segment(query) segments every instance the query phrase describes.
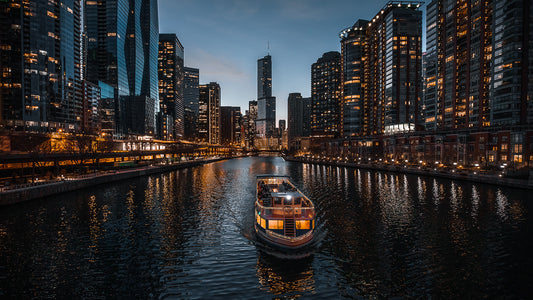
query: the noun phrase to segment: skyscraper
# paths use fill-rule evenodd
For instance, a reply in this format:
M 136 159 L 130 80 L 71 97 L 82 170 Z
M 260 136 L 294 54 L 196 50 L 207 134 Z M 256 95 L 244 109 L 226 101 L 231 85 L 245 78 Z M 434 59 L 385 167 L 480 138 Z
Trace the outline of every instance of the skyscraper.
M 341 85 L 341 102 L 339 114 L 339 132 L 344 136 L 348 137 L 368 133 L 369 129 L 364 117 L 365 113 L 369 108 L 365 106 L 364 97 L 365 87 L 364 64 L 368 50 L 367 45 L 366 31 L 368 23 L 368 20 L 358 20 L 352 27 L 344 29 L 340 34 L 341 42 Z
M 312 88 L 311 93 L 311 118 L 310 122 L 311 130 L 313 135 L 323 135 L 338 136 L 341 119 L 340 115 L 341 111 L 341 56 L 338 51 L 324 53 L 312 66 L 311 71 Z
M 419 117 L 422 93 L 421 67 L 422 33 L 422 13 L 419 9 L 421 2 L 389 2 L 367 25 L 368 55 L 364 66 L 365 78 L 364 102 L 368 109 L 365 113 L 365 121 L 368 125 L 367 135 L 389 134 L 414 131 L 416 125 L 421 122 Z
M 220 144 L 220 88 L 219 84 L 215 82 L 211 82 L 211 83 L 199 86 L 199 108 L 198 131 L 198 135 L 201 141 L 211 144 Z
M 83 100 L 84 96 L 81 72 L 82 61 L 81 44 L 81 0 L 60 0 L 56 1 L 40 0 L 30 1 L 0 1 L 0 69 L 0 123 L 8 127 L 36 131 L 75 130 L 80 128 L 83 117 Z
M 290 93 L 288 99 L 288 138 L 289 148 L 293 140 L 300 137 L 305 137 L 309 136 L 310 132 L 310 124 L 311 98 L 302 98 L 301 93 Z
M 494 29 L 492 47 L 492 70 L 490 101 L 490 121 L 492 126 L 500 126 L 533 124 L 533 2 L 526 0 L 493 0 L 493 25 Z
M 198 114 L 198 107 L 199 89 L 198 91 L 199 83 L 199 69 L 196 68 L 184 67 L 184 100 L 185 106 L 191 108 L 195 114 Z
M 174 132 L 173 139 L 182 139 L 184 132 L 184 73 L 183 58 L 184 54 L 183 47 L 175 34 L 159 34 L 159 90 L 160 106 L 159 104 L 160 113 L 170 116 L 172 120 Z
M 159 112 L 158 73 L 158 43 L 159 38 L 157 0 L 96 0 L 85 2 L 85 7 L 87 42 L 87 80 L 95 83 L 101 81 L 110 85 L 115 89 L 115 112 L 117 133 L 124 134 L 150 134 L 149 129 L 154 127 L 155 121 L 155 115 L 147 115 L 144 119 L 147 123 L 140 127 L 132 116 L 141 114 L 140 110 L 145 108 L 147 103 L 153 103 L 154 108 L 148 110 L 148 114 Z M 144 128 L 147 132 L 137 132 Z
M 274 133 L 276 117 L 276 98 L 272 96 L 272 67 L 271 56 L 268 55 L 258 60 L 258 69 L 257 67 L 258 75 L 257 90 L 258 114 L 256 123 L 257 129 L 257 133 L 261 136 L 268 136 Z
M 424 97 L 423 109 L 425 128 L 427 130 L 437 130 L 437 113 L 438 97 L 439 93 L 437 89 L 438 61 L 438 37 L 437 28 L 438 16 L 437 1 L 431 1 L 427 6 L 426 13 L 427 11 L 426 26 L 427 24 L 426 52 L 423 58 Z
M 225 106 L 221 106 L 220 110 L 221 128 L 221 143 L 224 145 L 232 145 L 236 144 L 240 142 L 239 138 L 241 129 L 241 114 L 240 107 Z
M 184 114 L 186 120 L 184 126 L 184 134 L 187 139 L 192 140 L 196 138 L 197 132 L 197 126 L 199 110 L 199 69 L 187 67 L 184 67 Z
M 489 97 L 491 74 L 492 39 L 492 9 L 491 0 L 470 1 L 456 0 L 434 0 L 428 5 L 436 14 L 437 23 L 432 20 L 428 25 L 428 34 L 427 39 L 436 45 L 437 64 L 438 68 L 436 78 L 437 90 L 436 125 L 437 129 L 476 128 L 490 126 Z

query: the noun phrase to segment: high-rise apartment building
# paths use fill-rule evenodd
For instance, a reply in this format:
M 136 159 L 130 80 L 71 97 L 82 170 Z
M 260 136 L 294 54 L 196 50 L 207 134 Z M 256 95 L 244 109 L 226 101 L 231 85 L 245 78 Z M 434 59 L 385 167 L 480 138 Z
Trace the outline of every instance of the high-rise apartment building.
M 341 61 L 341 57 L 340 52 L 327 52 L 312 65 L 311 72 L 311 118 L 310 122 L 311 130 L 313 135 L 328 136 L 339 136 L 339 130 L 341 119 L 341 88 L 342 84 Z
M 258 60 L 258 65 L 257 69 L 258 73 L 257 82 L 257 92 L 258 112 L 256 124 L 257 132 L 260 136 L 268 136 L 274 133 L 276 118 L 276 98 L 272 96 L 272 67 L 271 56 L 268 55 Z
M 189 140 L 194 140 L 197 136 L 198 127 L 197 126 L 199 110 L 199 69 L 196 68 L 184 67 L 184 113 L 185 117 L 184 132 L 185 138 Z
M 220 144 L 220 92 L 220 88 L 219 84 L 215 82 L 211 82 L 211 83 L 199 86 L 199 108 L 198 131 L 198 136 L 201 141 L 211 144 Z
M 184 130 L 184 68 L 183 64 L 184 60 L 184 52 L 183 47 L 175 34 L 160 34 L 159 37 L 159 92 L 159 105 L 160 113 L 171 117 L 173 125 L 173 132 L 170 136 L 171 139 L 179 139 L 183 138 Z M 159 118 L 159 120 L 165 120 L 165 118 Z
M 364 93 L 365 89 L 364 82 L 365 78 L 364 73 L 364 65 L 366 57 L 366 32 L 368 21 L 364 20 L 358 20 L 352 27 L 344 29 L 340 34 L 341 42 L 341 53 L 342 53 L 340 66 L 341 78 L 341 92 L 339 110 L 339 133 L 346 137 L 354 136 L 370 132 L 367 124 L 364 123 L 364 119 L 365 111 L 369 109 L 364 102 Z
M 405 132 L 414 131 L 416 125 L 421 122 L 420 117 L 422 90 L 421 70 L 422 58 L 422 13 L 419 8 L 422 3 L 418 2 L 390 2 L 367 24 L 367 32 L 368 52 L 364 67 L 365 81 L 364 102 L 368 109 L 365 113 L 365 121 L 368 125 L 367 135 L 391 134 Z
M 431 15 L 428 9 L 427 39 L 436 47 L 436 52 L 431 53 L 437 57 L 437 72 L 436 79 L 429 82 L 432 86 L 435 82 L 437 86 L 436 129 L 447 129 L 481 127 L 490 126 L 489 96 L 491 77 L 492 40 L 492 0 L 469 1 L 461 0 L 433 0 L 427 5 L 431 10 Z M 432 116 L 428 116 L 430 123 L 433 121 Z M 429 124 L 429 129 L 434 125 Z M 437 12 L 434 16 L 432 12 Z
M 81 128 L 83 116 L 83 103 L 84 96 L 82 78 L 82 51 L 81 47 L 82 31 L 81 0 L 34 0 L 30 1 L 0 1 L 0 124 L 10 128 L 33 131 L 73 131 Z
M 159 112 L 158 71 L 158 54 L 159 36 L 157 0 L 96 0 L 85 2 L 85 9 L 87 45 L 87 80 L 96 83 L 101 81 L 112 86 L 115 90 L 115 105 L 116 131 L 120 134 L 150 134 L 149 129 L 155 127 L 155 116 L 147 115 L 144 119 L 147 123 L 140 127 L 132 116 L 142 114 L 137 110 L 145 108 L 146 103 L 153 103 L 154 107 L 147 112 Z M 137 132 L 143 128 L 148 132 Z M 148 101 L 145 97 L 152 98 Z
M 426 51 L 423 57 L 423 74 L 424 86 L 423 114 L 425 129 L 432 131 L 437 129 L 437 125 L 438 89 L 437 81 L 438 79 L 438 39 L 437 28 L 438 16 L 437 1 L 433 1 L 428 4 L 426 10 L 427 14 L 426 21 L 427 30 L 426 47 Z
M 490 101 L 490 121 L 492 126 L 501 126 L 533 124 L 533 2 L 526 0 L 492 0 L 493 12 L 492 71 Z

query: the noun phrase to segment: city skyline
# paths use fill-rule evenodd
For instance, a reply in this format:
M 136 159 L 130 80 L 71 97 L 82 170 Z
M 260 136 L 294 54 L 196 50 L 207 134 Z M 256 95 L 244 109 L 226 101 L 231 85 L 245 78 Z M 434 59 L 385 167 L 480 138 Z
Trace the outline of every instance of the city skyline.
M 176 32 L 185 49 L 185 66 L 200 68 L 200 84 L 215 81 L 220 82 L 222 106 L 240 106 L 243 113 L 246 108 L 249 100 L 257 100 L 256 70 L 256 60 L 270 53 L 272 59 L 273 95 L 277 97 L 277 120 L 287 119 L 287 98 L 290 93 L 301 93 L 303 97 L 311 97 L 311 65 L 327 51 L 340 51 L 339 31 L 351 26 L 359 19 L 367 19 L 379 12 L 389 0 L 377 1 L 370 3 L 363 1 L 331 1 L 326 4 L 319 1 L 274 1 L 268 2 L 235 0 L 228 3 L 218 3 L 211 0 L 207 1 L 179 3 L 167 0 L 159 1 L 160 32 Z

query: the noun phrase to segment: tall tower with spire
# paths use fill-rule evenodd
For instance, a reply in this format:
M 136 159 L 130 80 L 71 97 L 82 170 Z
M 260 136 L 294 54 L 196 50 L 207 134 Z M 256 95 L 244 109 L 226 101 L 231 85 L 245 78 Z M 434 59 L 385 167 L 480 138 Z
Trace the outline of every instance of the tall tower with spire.
M 258 114 L 256 124 L 257 128 L 257 132 L 260 136 L 264 137 L 272 135 L 274 133 L 276 118 L 276 98 L 272 96 L 272 64 L 271 57 L 268 53 L 268 55 L 258 60 L 258 65 L 257 88 L 258 110 Z M 268 46 L 268 52 L 269 50 L 269 44 Z

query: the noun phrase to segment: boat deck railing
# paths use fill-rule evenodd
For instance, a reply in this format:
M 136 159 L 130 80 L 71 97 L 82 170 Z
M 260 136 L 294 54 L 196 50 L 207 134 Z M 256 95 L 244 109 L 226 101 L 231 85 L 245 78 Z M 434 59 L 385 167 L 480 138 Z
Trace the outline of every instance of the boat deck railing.
M 276 218 L 284 218 L 307 219 L 313 219 L 315 215 L 314 207 L 294 207 L 290 206 L 276 207 L 266 207 L 256 202 L 256 209 L 259 214 L 263 217 Z

